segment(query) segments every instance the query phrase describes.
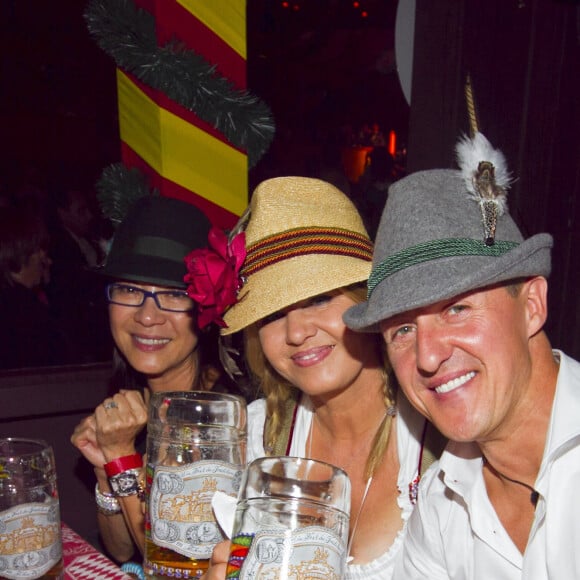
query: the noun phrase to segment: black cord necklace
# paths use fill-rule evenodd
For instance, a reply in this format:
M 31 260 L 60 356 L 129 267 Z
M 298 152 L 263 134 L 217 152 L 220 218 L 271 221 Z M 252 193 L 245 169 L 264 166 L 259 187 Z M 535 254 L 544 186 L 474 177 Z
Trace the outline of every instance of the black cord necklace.
M 532 487 L 528 484 L 521 481 L 510 478 L 497 470 L 494 466 L 490 464 L 485 455 L 482 455 L 484 465 L 487 464 L 490 469 L 498 476 L 502 479 L 509 481 L 509 482 L 517 484 L 526 488 L 531 492 L 530 499 L 532 505 L 535 509 L 538 502 L 539 496 L 539 492 Z

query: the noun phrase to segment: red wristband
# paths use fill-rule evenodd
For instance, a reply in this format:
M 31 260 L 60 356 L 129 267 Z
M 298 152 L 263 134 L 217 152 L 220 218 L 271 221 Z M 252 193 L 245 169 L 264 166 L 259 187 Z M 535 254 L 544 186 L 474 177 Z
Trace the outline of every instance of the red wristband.
M 142 456 L 138 453 L 117 458 L 105 464 L 104 467 L 107 477 L 112 477 L 130 469 L 141 468 L 143 464 Z

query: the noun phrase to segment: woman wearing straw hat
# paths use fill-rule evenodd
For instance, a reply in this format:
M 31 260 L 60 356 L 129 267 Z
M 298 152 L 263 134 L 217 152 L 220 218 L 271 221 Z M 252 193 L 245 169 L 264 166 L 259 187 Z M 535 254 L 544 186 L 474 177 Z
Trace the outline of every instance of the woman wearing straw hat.
M 209 221 L 201 211 L 191 204 L 164 197 L 146 196 L 134 203 L 117 230 L 102 273 L 110 279 L 107 289 L 110 326 L 115 345 L 113 387 L 117 392 L 97 407 L 93 415 L 84 419 L 76 428 L 71 441 L 93 465 L 97 479 L 96 496 L 99 529 L 106 548 L 115 559 L 121 562 L 129 560 L 138 548 L 142 552 L 144 548 L 144 519 L 141 500 L 143 475 L 144 428 L 147 420 L 147 404 L 152 393 L 163 391 L 204 389 L 201 362 L 207 362 L 207 349 L 217 342 L 216 325 L 220 321 L 218 312 L 207 313 L 187 291 L 185 258 L 189 253 L 204 252 L 208 243 Z M 128 478 L 133 480 L 128 490 Z
M 245 355 L 249 368 L 258 379 L 264 397 L 249 405 L 248 460 L 265 455 L 288 455 L 315 458 L 343 468 L 351 478 L 352 490 L 349 553 L 351 559 L 346 579 L 391 578 L 394 559 L 402 541 L 406 521 L 413 509 L 415 485 L 419 474 L 425 421 L 397 396 L 388 377 L 380 343 L 374 335 L 351 332 L 342 321 L 343 312 L 365 299 L 373 245 L 352 202 L 334 186 L 316 179 L 283 176 L 262 182 L 253 193 L 245 235 L 247 255 L 241 270 L 243 284 L 236 303 L 226 313 L 222 336 L 244 330 Z M 223 561 L 208 572 L 210 578 L 223 577 Z

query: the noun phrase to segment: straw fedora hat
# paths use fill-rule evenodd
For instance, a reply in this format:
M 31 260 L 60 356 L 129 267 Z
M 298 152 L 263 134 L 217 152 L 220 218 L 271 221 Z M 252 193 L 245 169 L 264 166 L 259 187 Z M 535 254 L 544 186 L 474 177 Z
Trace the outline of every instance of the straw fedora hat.
M 493 148 L 480 133 L 472 141 L 463 139 L 457 147 L 461 170 L 431 170 L 414 173 L 391 186 L 376 238 L 372 272 L 368 284 L 368 300 L 349 309 L 344 316 L 344 321 L 351 329 L 367 332 L 378 332 L 378 323 L 397 314 L 436 303 L 472 290 L 523 277 L 538 275 L 546 277 L 550 274 L 552 238 L 549 234 L 538 234 L 525 240 L 507 210 L 505 194 L 509 181 L 502 153 Z M 484 210 L 486 203 L 497 203 L 493 200 L 481 199 L 474 187 L 474 177 L 481 168 L 497 176 L 496 189 L 501 193 L 497 213 L 491 220 Z
M 273 313 L 309 297 L 367 280 L 371 268 L 372 245 L 361 218 L 353 203 L 336 187 L 318 179 L 299 177 L 280 177 L 263 181 L 254 191 L 249 208 L 249 220 L 245 231 L 247 255 L 240 273 L 244 282 L 238 296 L 238 301 L 223 316 L 228 327 L 221 330 L 222 335 L 232 334 Z
M 193 249 L 206 247 L 210 226 L 210 222 L 203 212 L 192 204 L 171 198 L 159 196 L 145 196 L 137 200 L 130 208 L 125 218 L 117 228 L 106 262 L 100 272 L 108 277 L 125 280 L 186 289 L 187 285 L 184 280 L 187 271 L 184 259 Z

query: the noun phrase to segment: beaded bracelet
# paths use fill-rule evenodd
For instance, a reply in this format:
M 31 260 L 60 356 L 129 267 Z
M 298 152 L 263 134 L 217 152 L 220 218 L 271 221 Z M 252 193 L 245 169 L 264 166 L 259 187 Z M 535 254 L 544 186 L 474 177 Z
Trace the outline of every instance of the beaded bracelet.
M 120 457 L 105 464 L 104 467 L 106 474 L 109 478 L 131 469 L 140 468 L 143 466 L 143 461 L 142 456 L 138 453 L 136 453 L 131 455 Z
M 125 573 L 141 580 L 146 580 L 146 578 L 142 567 L 140 564 L 133 562 L 127 562 L 121 565 L 121 570 Z
M 101 492 L 97 483 L 95 487 L 95 498 L 97 506 L 98 511 L 104 515 L 109 516 L 115 515 L 121 513 L 122 510 L 118 501 L 113 494 L 109 493 Z

